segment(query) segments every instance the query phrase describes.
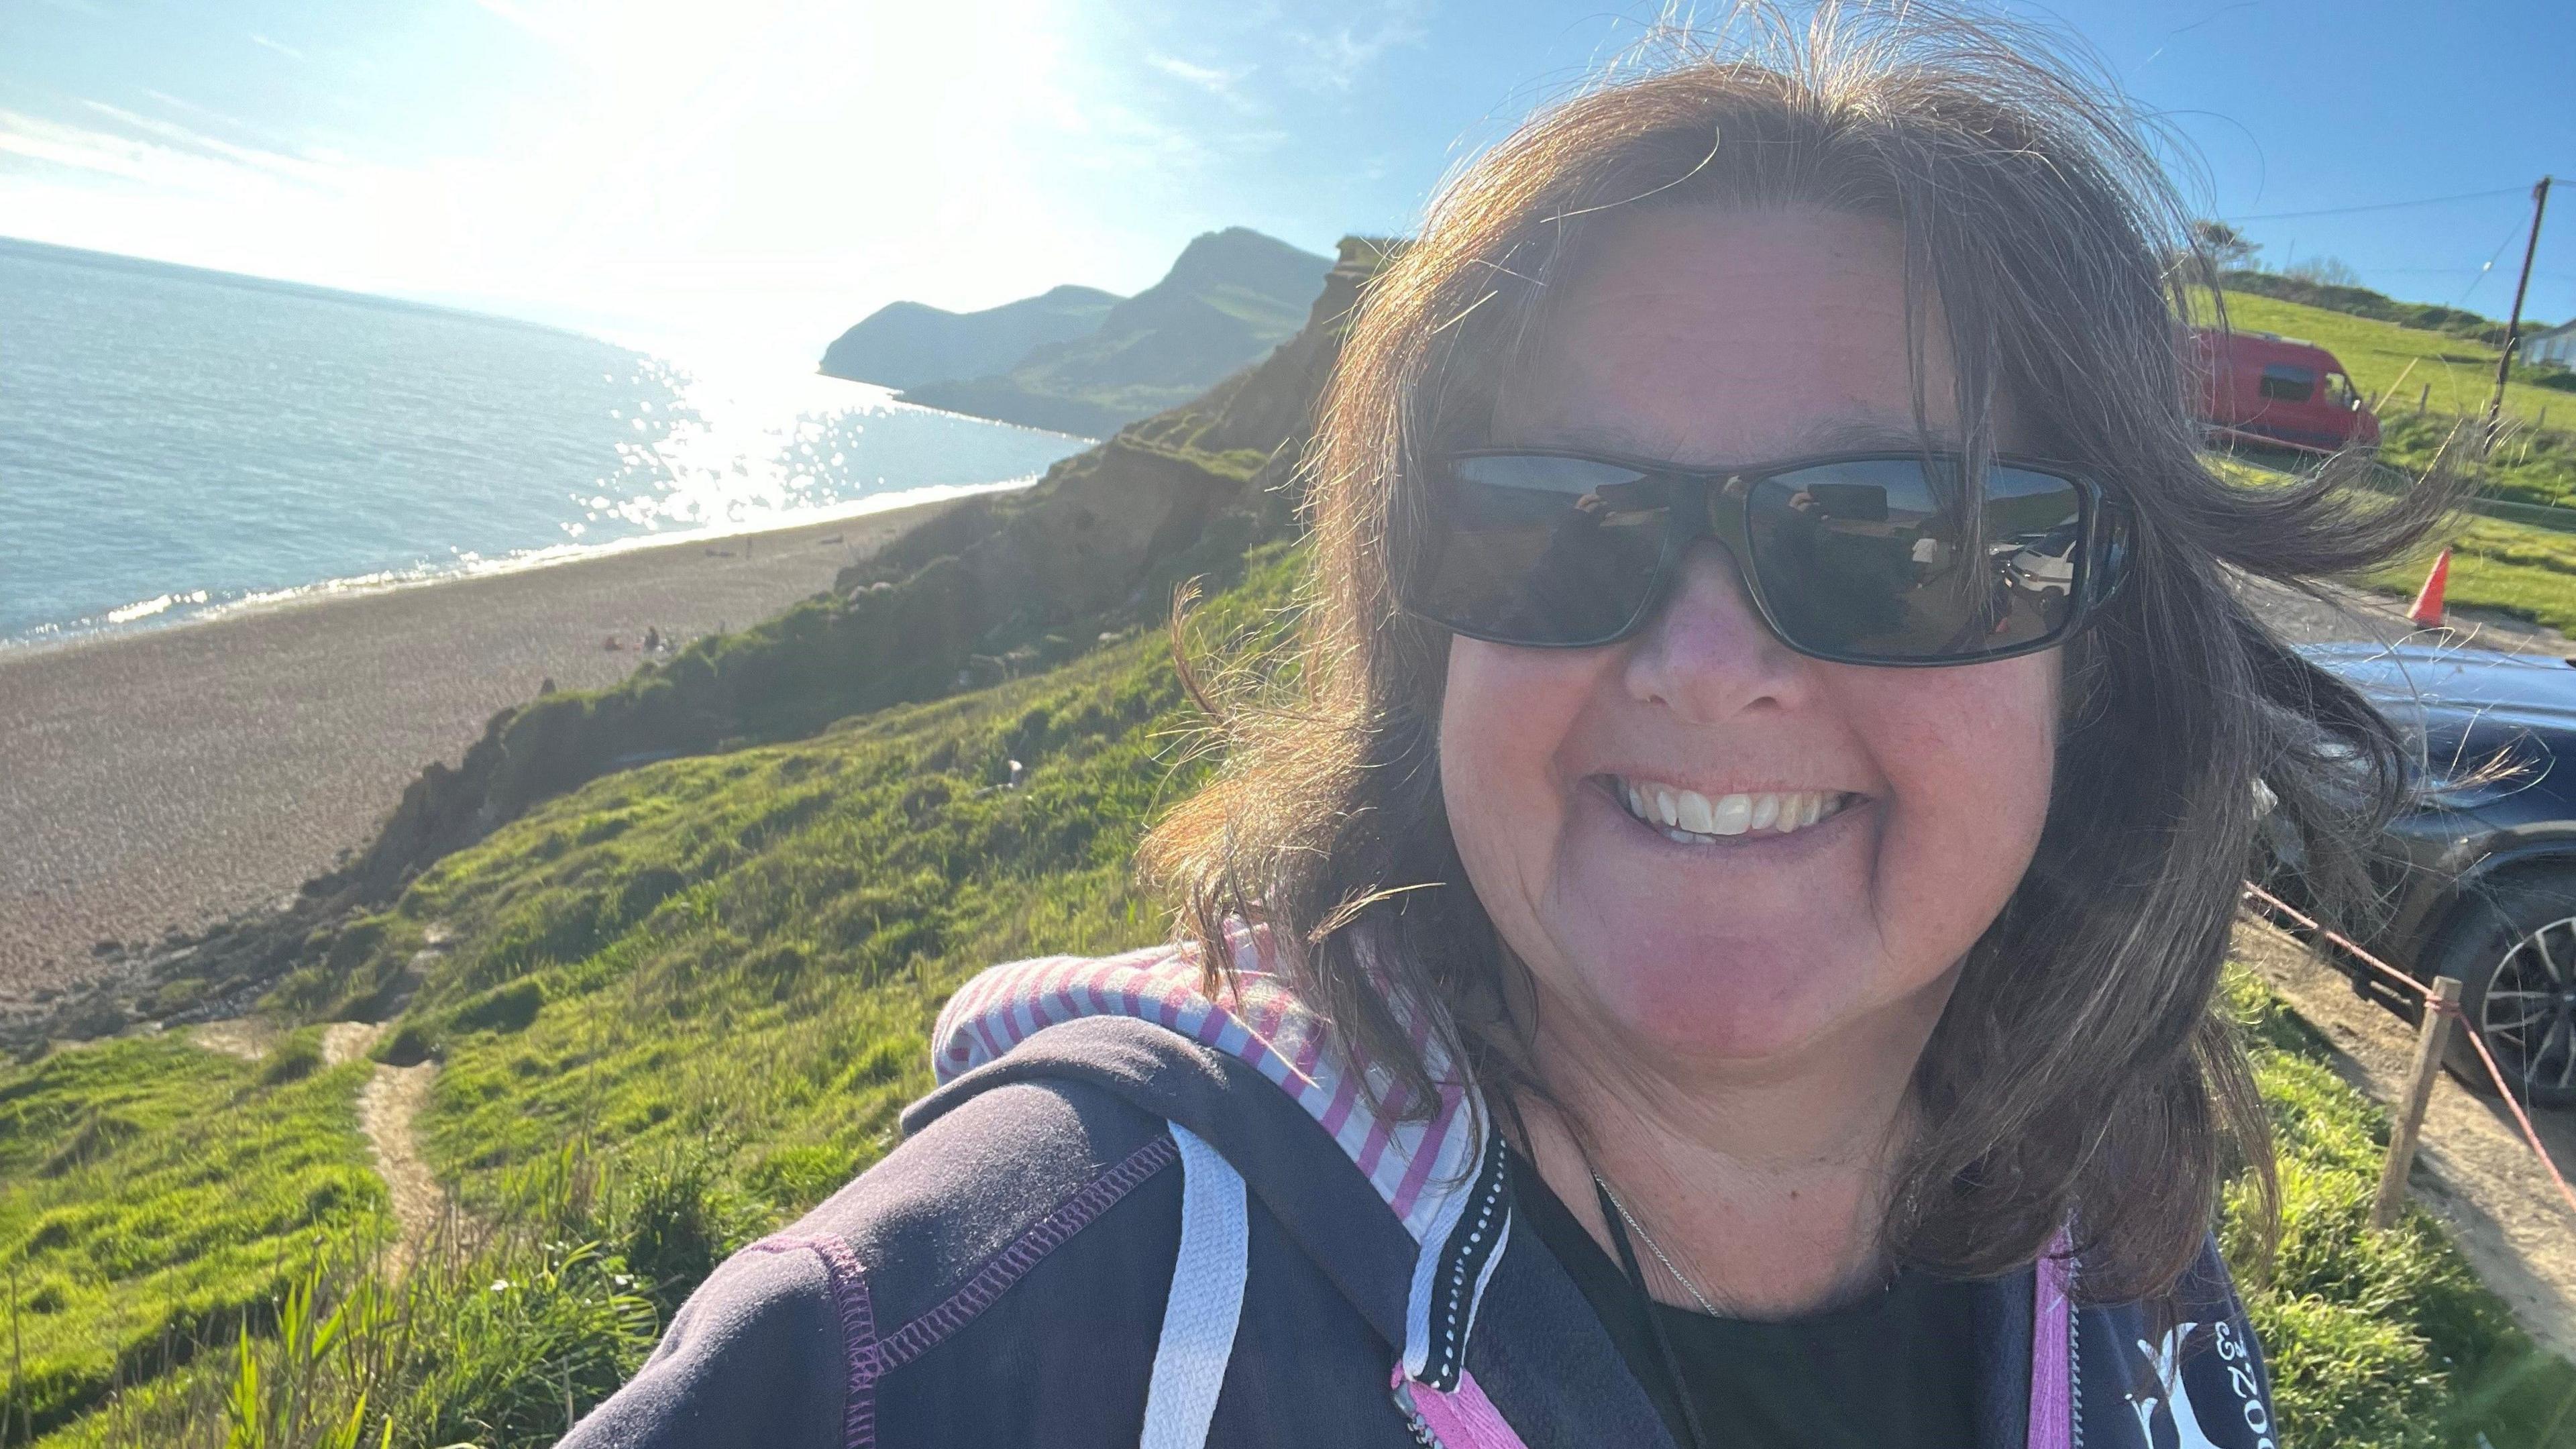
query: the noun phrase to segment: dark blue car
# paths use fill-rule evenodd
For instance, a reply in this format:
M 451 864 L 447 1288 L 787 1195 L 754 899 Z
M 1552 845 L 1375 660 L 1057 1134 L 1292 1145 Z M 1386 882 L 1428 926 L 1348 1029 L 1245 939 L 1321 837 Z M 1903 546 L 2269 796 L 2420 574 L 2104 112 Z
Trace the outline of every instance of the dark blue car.
M 2421 744 L 2422 801 L 2389 828 L 2379 923 L 2359 938 L 2369 950 L 2423 980 L 2449 975 L 2461 981 L 2463 1011 L 2521 1097 L 2537 1106 L 2576 1106 L 2576 666 L 2559 657 L 2429 645 L 2328 644 L 2305 647 L 2308 657 L 2356 686 Z M 2413 1017 L 2420 1004 L 2348 961 L 2357 988 Z M 2472 1087 L 2490 1086 L 2472 1045 L 2455 1036 L 2449 1066 Z M 2269 843 L 2295 867 L 2295 844 L 2281 831 Z

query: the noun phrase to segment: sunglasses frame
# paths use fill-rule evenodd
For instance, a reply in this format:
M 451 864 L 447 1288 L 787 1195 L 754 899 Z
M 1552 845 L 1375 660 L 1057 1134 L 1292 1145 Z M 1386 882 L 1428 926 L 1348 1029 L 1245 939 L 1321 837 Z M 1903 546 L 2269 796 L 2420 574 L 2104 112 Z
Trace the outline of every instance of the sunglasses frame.
M 1666 606 L 1690 546 L 1705 537 L 1726 550 L 1763 626 L 1791 652 L 1823 662 L 1886 668 L 1952 667 L 2002 661 L 2059 647 L 2076 635 L 2119 590 L 2135 540 L 2135 516 L 2125 503 L 2109 495 L 2091 475 L 2062 462 L 2019 455 L 1995 455 L 1987 466 L 2035 473 L 2073 485 L 2079 500 L 2079 537 L 2067 619 L 2045 636 L 2005 649 L 1971 655 L 1887 659 L 1805 647 L 1789 636 L 1779 622 L 1752 561 L 1751 503 L 1755 485 L 1810 468 L 1866 462 L 1964 463 L 1964 453 L 1920 450 L 1868 450 L 1810 455 L 1743 468 L 1695 469 L 1613 453 L 1557 448 L 1475 448 L 1439 454 L 1434 465 L 1495 457 L 1559 458 L 1609 466 L 1698 485 L 1694 506 L 1666 510 L 1668 519 L 1686 512 L 1691 522 L 1677 526 L 1667 521 L 1654 573 L 1638 606 L 1616 631 L 1591 640 L 1530 642 L 1457 626 L 1415 607 L 1409 584 L 1397 588 L 1399 607 L 1406 613 L 1461 636 L 1514 647 L 1545 649 L 1594 649 L 1631 638 Z M 1408 579 L 1420 571 L 1412 568 L 1398 577 Z

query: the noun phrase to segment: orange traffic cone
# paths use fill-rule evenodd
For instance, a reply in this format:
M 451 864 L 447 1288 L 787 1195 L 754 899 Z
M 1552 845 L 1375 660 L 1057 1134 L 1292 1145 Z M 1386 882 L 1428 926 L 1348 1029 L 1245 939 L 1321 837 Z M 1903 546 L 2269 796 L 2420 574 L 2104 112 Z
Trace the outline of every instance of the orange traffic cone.
M 2438 554 L 2419 593 L 2406 616 L 2411 623 L 2424 628 L 2443 628 L 2445 615 L 2445 595 L 2451 548 L 2445 547 Z

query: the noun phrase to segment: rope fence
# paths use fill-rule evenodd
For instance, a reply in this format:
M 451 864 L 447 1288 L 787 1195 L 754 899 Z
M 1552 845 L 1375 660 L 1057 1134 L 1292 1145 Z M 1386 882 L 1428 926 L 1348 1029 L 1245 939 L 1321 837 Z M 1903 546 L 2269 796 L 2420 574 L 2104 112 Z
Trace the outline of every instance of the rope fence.
M 2377 958 L 2347 937 L 2328 928 L 2251 881 L 2245 881 L 2245 898 L 2309 931 L 2388 980 L 2421 999 L 2425 1012 L 2426 1048 L 2418 1052 L 2415 1082 L 2411 1082 L 2398 1130 L 2392 1133 L 2390 1171 L 2401 1192 L 2417 1129 L 2430 1094 L 2431 1074 L 2440 1069 L 2439 1029 L 2455 1023 L 2465 1033 L 2502 1100 L 2510 1110 L 2528 1146 L 2541 1163 L 2572 1212 L 2576 1210 L 2576 1193 L 2541 1141 L 2524 1106 L 2508 1084 L 2488 1046 L 2456 1002 L 2456 982 L 2444 993 Z

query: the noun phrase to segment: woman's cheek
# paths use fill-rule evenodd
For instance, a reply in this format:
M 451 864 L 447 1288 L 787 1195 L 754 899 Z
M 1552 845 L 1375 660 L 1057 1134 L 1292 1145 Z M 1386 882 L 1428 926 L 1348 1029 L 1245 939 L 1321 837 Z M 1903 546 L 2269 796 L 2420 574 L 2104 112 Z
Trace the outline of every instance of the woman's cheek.
M 1590 671 L 1578 652 L 1518 649 L 1462 638 L 1452 644 L 1443 701 L 1439 747 L 1444 801 L 1453 837 L 1489 912 L 1510 935 L 1513 923 L 1530 919 L 1561 829 L 1566 805 L 1556 768 L 1557 755 L 1581 715 Z
M 1953 670 L 1883 671 L 1870 712 L 1880 727 L 1864 730 L 1889 781 L 1889 833 L 1879 871 L 1888 896 L 1880 902 L 1883 925 L 1967 947 L 1999 913 L 2026 871 L 2044 825 L 2050 798 L 2057 730 L 2057 662 L 2054 653 Z

